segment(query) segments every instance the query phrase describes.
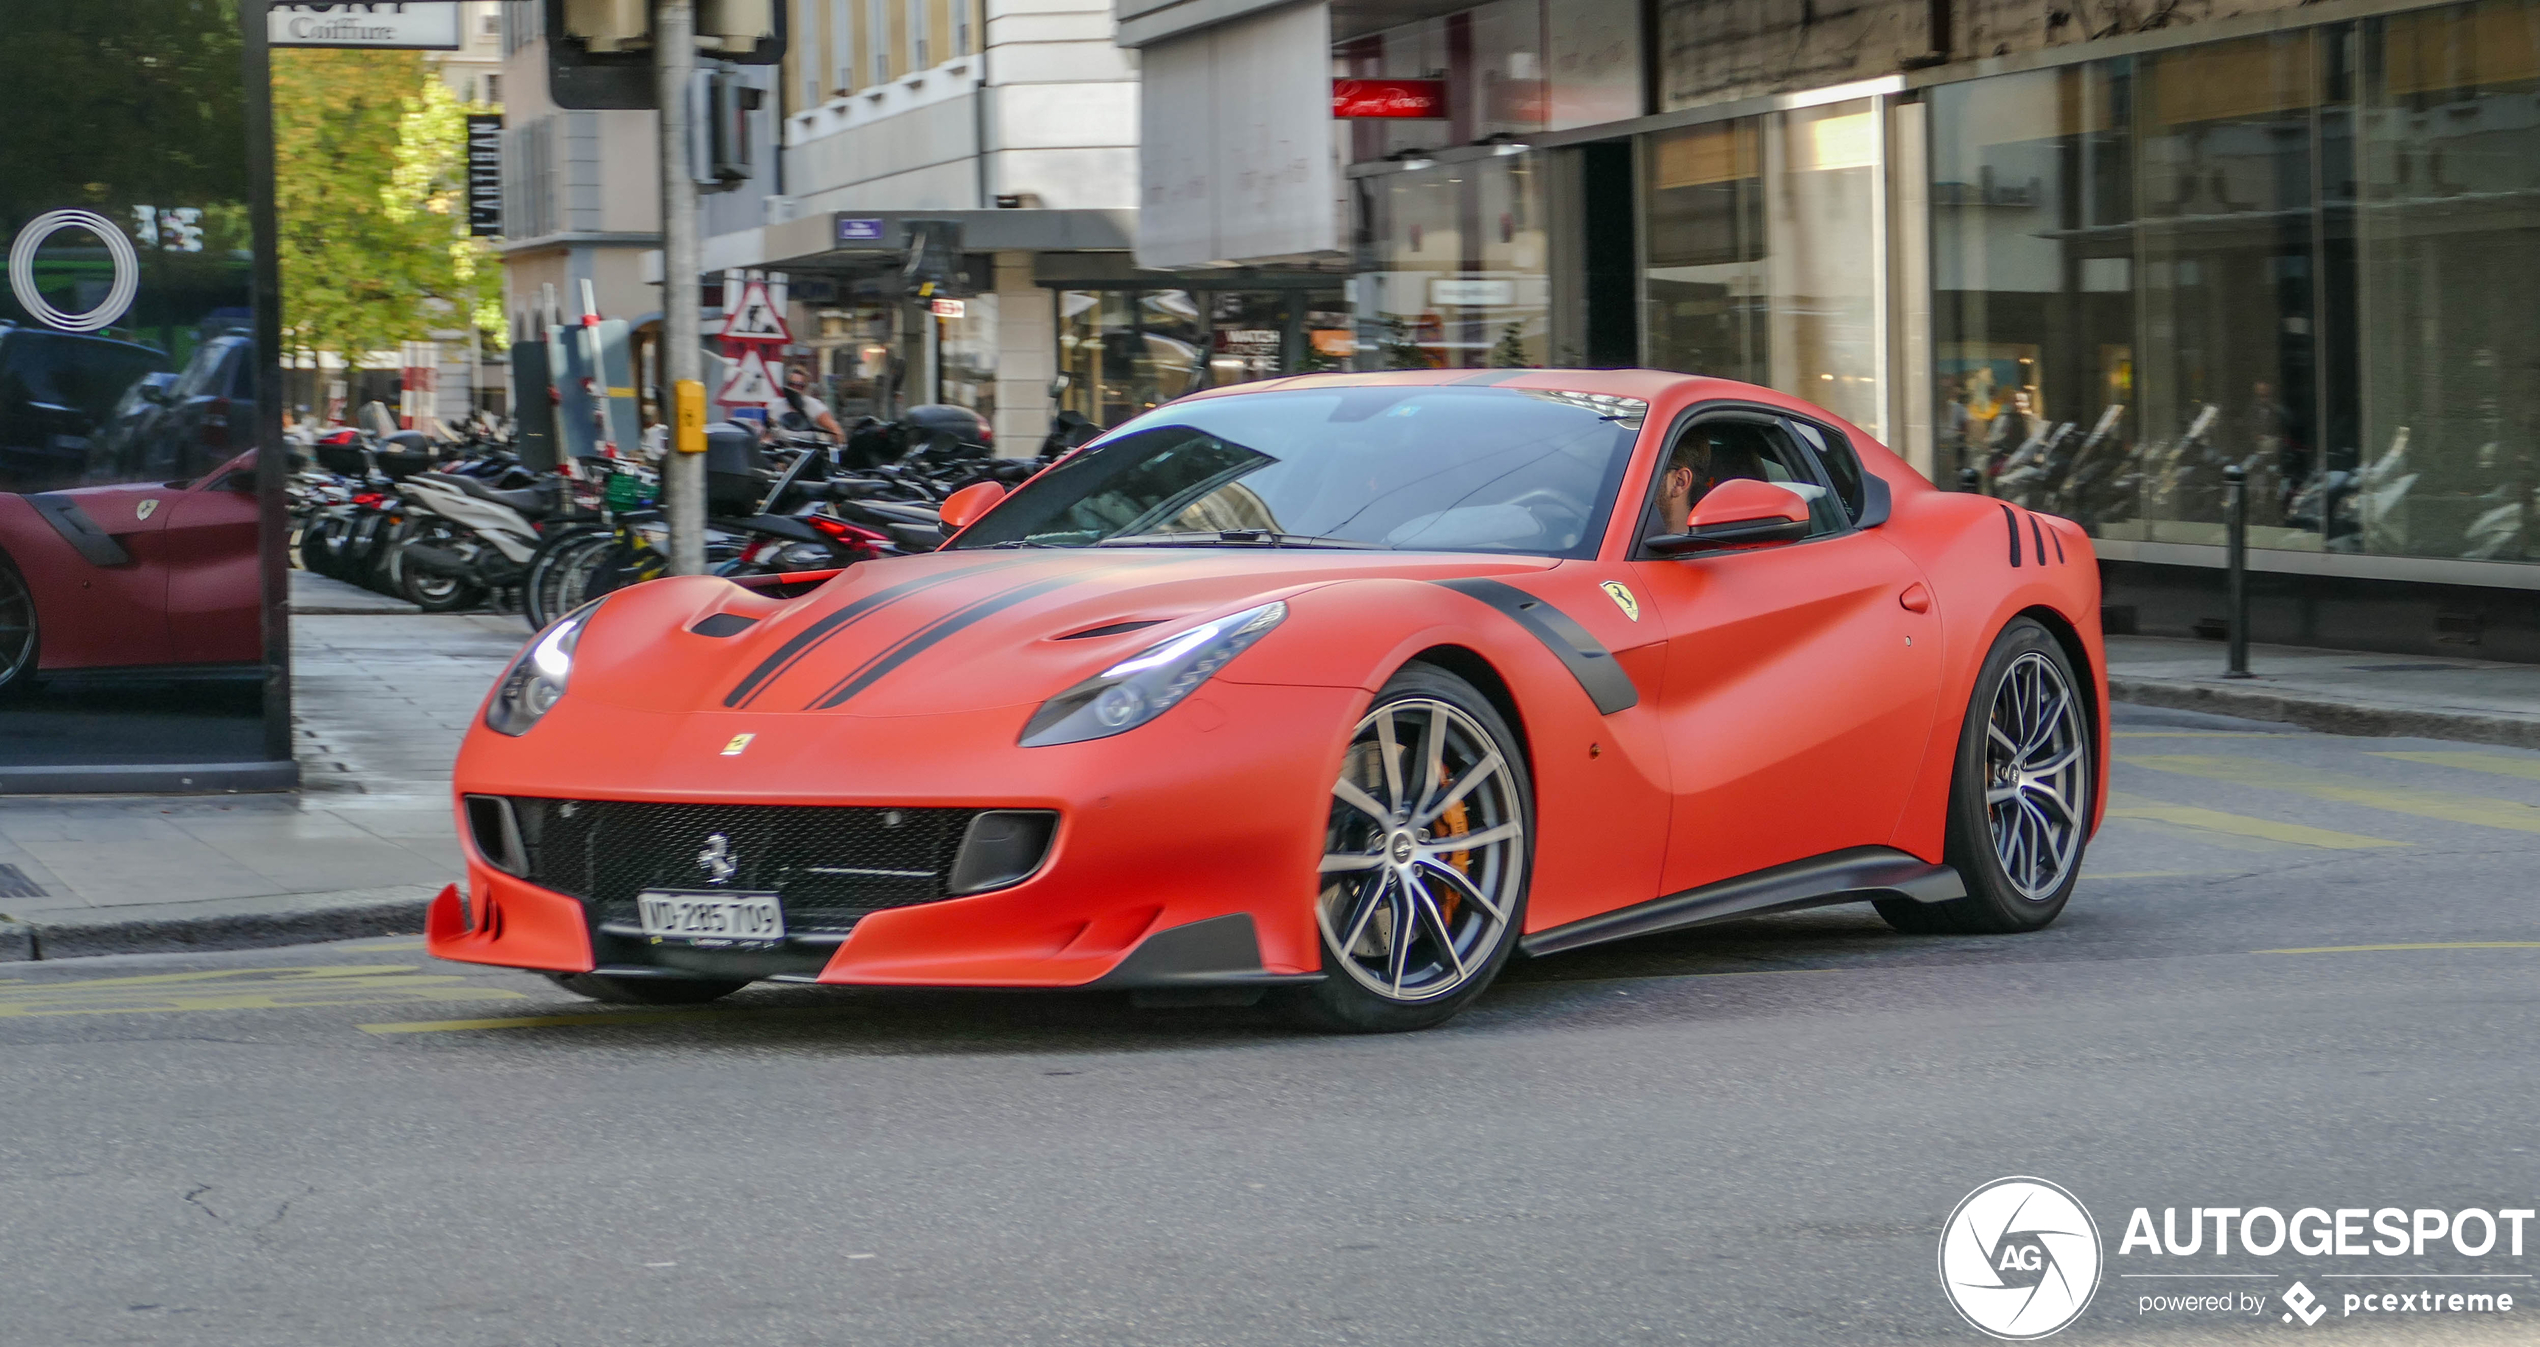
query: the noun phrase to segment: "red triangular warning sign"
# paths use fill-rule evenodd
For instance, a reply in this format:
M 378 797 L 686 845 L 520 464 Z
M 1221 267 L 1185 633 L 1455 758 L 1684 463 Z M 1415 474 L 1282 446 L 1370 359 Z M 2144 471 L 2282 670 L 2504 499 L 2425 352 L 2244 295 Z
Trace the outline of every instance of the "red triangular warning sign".
M 783 400 L 782 394 L 757 350 L 753 348 L 746 350 L 733 361 L 716 400 L 728 406 L 771 406 Z
M 727 315 L 719 337 L 728 341 L 765 342 L 787 342 L 791 340 L 788 326 L 772 302 L 767 284 L 763 281 L 754 280 L 747 283 L 739 303 Z

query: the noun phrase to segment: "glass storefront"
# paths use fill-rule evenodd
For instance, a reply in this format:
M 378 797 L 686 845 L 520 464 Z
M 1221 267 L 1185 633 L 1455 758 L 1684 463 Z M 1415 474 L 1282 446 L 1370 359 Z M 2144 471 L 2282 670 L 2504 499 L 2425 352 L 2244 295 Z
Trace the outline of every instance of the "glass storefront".
M 1361 233 L 1357 298 L 1359 368 L 1543 366 L 1555 363 L 1549 336 L 1549 287 L 1540 172 L 1531 155 L 1521 153 L 1472 158 L 1356 178 L 1354 185 Z
M 2285 549 L 2488 560 L 2535 556 L 2527 531 L 2540 433 L 2540 280 L 2527 262 L 2540 220 L 2540 2 L 2493 1 L 1936 87 L 1930 90 L 1936 476 L 1973 467 L 1984 490 L 2078 519 L 2108 540 L 2219 543 L 2224 467 L 2248 473 L 2252 545 Z
M 1059 404 L 1106 426 L 1116 425 L 1160 404 L 1202 389 L 1297 373 L 1346 367 L 1356 348 L 1347 301 L 1341 289 L 1158 289 L 1126 290 L 1064 289 L 1056 293 L 1059 367 L 1068 380 Z
M 1874 103 L 1866 99 L 1689 127 L 1642 137 L 1642 173 L 1647 185 L 1644 230 L 1644 364 L 1772 386 L 1808 398 L 1882 437 L 1881 289 L 1885 282 L 1873 222 L 1881 209 L 1879 133 Z

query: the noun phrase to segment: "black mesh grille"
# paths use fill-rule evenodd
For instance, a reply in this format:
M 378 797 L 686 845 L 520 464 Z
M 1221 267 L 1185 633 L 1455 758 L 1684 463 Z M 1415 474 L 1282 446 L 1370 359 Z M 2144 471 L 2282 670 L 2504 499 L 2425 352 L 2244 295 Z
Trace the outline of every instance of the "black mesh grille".
M 636 895 L 648 889 L 778 893 L 789 933 L 844 932 L 866 913 L 946 898 L 949 874 L 975 809 L 679 804 L 513 798 L 531 883 L 586 900 L 600 921 L 637 922 Z M 700 856 L 710 852 L 734 867 L 721 883 Z

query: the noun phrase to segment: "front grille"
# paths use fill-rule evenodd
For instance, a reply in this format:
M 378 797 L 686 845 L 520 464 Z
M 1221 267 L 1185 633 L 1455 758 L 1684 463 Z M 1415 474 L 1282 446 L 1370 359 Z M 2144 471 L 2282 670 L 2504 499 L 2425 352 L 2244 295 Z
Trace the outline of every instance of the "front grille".
M 599 922 L 637 923 L 636 895 L 648 889 L 777 893 L 790 934 L 843 933 L 870 912 L 947 898 L 950 873 L 976 809 L 680 804 L 512 798 L 529 882 L 585 900 Z M 718 883 L 716 870 L 731 867 Z

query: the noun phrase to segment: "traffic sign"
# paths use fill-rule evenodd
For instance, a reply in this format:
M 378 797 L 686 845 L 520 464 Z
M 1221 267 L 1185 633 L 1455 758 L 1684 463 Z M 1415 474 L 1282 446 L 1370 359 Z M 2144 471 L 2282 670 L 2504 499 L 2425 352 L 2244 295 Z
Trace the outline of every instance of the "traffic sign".
M 783 395 L 757 347 L 749 347 L 733 359 L 725 380 L 717 394 L 717 401 L 729 407 L 772 405 L 782 400 Z
M 763 342 L 786 343 L 791 341 L 790 330 L 771 299 L 768 284 L 763 280 L 754 279 L 747 282 L 739 303 L 727 315 L 719 337 L 728 342 Z

